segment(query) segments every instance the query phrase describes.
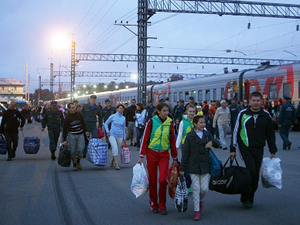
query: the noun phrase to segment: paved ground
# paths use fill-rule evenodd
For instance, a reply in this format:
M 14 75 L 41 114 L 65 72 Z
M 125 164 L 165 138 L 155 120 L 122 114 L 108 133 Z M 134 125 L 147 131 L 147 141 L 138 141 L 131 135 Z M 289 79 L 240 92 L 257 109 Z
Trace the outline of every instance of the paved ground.
M 48 143 L 47 130 L 42 134 L 40 151 L 35 155 L 26 155 L 23 150 L 23 137 L 20 135 L 16 159 L 11 162 L 6 162 L 6 156 L 0 155 L 0 225 L 21 225 L 76 224 L 141 224 L 145 225 L 164 224 L 193 224 L 197 223 L 206 224 L 226 225 L 241 224 L 245 225 L 276 224 L 285 225 L 300 224 L 300 198 L 299 189 L 300 167 L 299 132 L 290 133 L 293 143 L 291 151 L 283 151 L 281 147 L 282 143 L 277 132 L 277 144 L 279 151 L 277 155 L 282 161 L 283 177 L 283 186 L 281 190 L 275 188 L 265 189 L 260 185 L 255 198 L 255 206 L 251 209 L 245 209 L 241 206 L 238 195 L 224 195 L 211 191 L 207 194 L 201 220 L 197 222 L 193 222 L 192 196 L 189 197 L 189 207 L 186 213 L 180 214 L 174 208 L 173 200 L 168 197 L 167 202 L 168 216 L 151 215 L 148 200 L 148 193 L 137 199 L 130 191 L 132 175 L 132 168 L 138 159 L 138 152 L 132 147 L 133 162 L 129 165 L 121 165 L 121 170 L 117 171 L 110 167 L 96 167 L 86 160 L 82 161 L 83 171 L 73 172 L 71 167 L 67 168 L 60 167 L 57 162 L 50 160 L 50 153 L 48 149 Z M 24 131 L 25 136 L 40 136 L 40 124 L 27 125 Z M 216 149 L 215 153 L 223 161 L 227 159 L 230 152 Z M 266 149 L 265 156 L 269 155 Z M 111 153 L 109 153 L 109 161 L 111 158 Z

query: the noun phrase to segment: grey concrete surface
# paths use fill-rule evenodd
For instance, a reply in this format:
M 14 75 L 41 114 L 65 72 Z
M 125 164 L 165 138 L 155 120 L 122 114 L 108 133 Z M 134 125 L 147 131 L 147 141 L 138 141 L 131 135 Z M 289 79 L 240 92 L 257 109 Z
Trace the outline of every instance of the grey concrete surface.
M 111 224 L 141 224 L 145 225 L 150 224 L 204 224 L 225 225 L 241 224 L 245 225 L 250 224 L 269 224 L 294 225 L 300 224 L 300 215 L 299 211 L 300 205 L 300 184 L 299 180 L 300 176 L 300 137 L 299 132 L 291 132 L 290 134 L 293 145 L 290 151 L 282 151 L 282 141 L 276 132 L 278 152 L 277 156 L 282 160 L 283 178 L 283 186 L 281 190 L 275 188 L 265 189 L 260 184 L 256 194 L 254 207 L 250 209 L 244 209 L 239 201 L 240 195 L 225 195 L 209 191 L 204 200 L 204 209 L 199 222 L 192 221 L 193 211 L 191 194 L 189 198 L 189 206 L 187 212 L 183 214 L 176 212 L 172 198 L 167 197 L 167 203 L 168 215 L 164 216 L 151 214 L 148 199 L 148 193 L 136 199 L 130 190 L 130 186 L 132 178 L 132 168 L 138 160 L 139 155 L 135 148 L 131 147 L 132 153 L 132 163 L 128 165 L 120 164 L 122 170 L 118 171 L 108 165 L 104 167 L 98 167 L 93 165 L 85 159 L 82 160 L 83 171 L 72 171 L 72 167 L 66 168 L 60 167 L 57 162 L 50 159 L 50 152 L 48 148 L 48 140 L 47 131 L 44 131 L 41 138 L 41 148 L 37 155 L 26 155 L 23 150 L 23 136 L 19 134 L 19 146 L 14 160 L 10 162 L 6 161 L 7 156 L 0 155 L 0 225 L 40 225 L 65 224 L 69 225 L 78 224 L 98 224 L 102 225 Z M 40 136 L 40 124 L 26 124 L 24 131 L 25 136 Z M 224 162 L 229 155 L 229 151 L 224 151 L 220 149 L 214 149 L 215 154 Z M 111 152 L 109 152 L 108 160 L 112 159 Z M 266 148 L 265 157 L 270 156 Z M 229 136 L 227 140 L 229 144 Z

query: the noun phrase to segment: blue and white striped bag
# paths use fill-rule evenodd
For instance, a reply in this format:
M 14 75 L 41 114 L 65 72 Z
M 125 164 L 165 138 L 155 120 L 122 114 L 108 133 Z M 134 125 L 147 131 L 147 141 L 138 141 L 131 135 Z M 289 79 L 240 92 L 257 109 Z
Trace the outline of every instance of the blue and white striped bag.
M 92 163 L 97 166 L 105 166 L 107 165 L 108 149 L 108 144 L 103 142 L 101 139 L 95 138 L 93 138 L 89 140 L 89 142 L 87 152 L 87 159 Z

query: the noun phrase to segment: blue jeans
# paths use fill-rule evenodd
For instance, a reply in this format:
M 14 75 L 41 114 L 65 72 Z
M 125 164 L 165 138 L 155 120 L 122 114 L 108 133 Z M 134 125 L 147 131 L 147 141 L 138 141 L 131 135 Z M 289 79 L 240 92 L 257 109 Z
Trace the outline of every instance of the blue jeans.
M 286 122 L 283 122 L 283 123 L 280 128 L 279 131 L 279 133 L 283 141 L 283 149 L 286 149 L 291 142 L 290 142 L 288 138 L 290 129 L 292 124 L 291 123 L 290 121 Z
M 144 129 L 140 129 L 136 127 L 136 131 L 137 141 L 137 148 L 140 148 L 142 136 L 144 131 Z

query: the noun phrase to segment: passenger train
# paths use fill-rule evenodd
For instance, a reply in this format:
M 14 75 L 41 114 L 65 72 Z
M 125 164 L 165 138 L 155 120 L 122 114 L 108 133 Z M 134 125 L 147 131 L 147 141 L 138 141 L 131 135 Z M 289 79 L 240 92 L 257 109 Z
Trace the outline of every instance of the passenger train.
M 256 68 L 249 69 L 216 75 L 206 75 L 201 78 L 176 81 L 159 84 L 154 86 L 152 99 L 155 105 L 161 98 L 169 97 L 174 106 L 178 100 L 182 99 L 187 103 L 190 96 L 193 96 L 196 102 L 225 99 L 232 99 L 234 95 L 239 100 L 249 100 L 249 96 L 251 92 L 256 91 L 261 92 L 264 99 L 274 100 L 276 99 L 283 98 L 283 95 L 291 96 L 293 104 L 298 105 L 300 98 L 300 63 L 277 66 L 271 65 L 267 62 Z M 96 93 L 97 98 L 97 102 L 105 103 L 105 99 L 110 99 L 113 106 L 119 103 L 131 102 L 130 100 L 137 97 L 137 88 L 130 88 L 128 89 L 109 91 L 100 93 Z M 86 95 L 82 96 L 78 96 L 77 99 L 80 103 L 86 103 L 90 95 Z M 70 100 L 70 98 L 56 100 L 61 104 L 67 104 Z M 151 92 L 150 94 L 151 84 L 147 88 L 147 100 L 151 98 Z

